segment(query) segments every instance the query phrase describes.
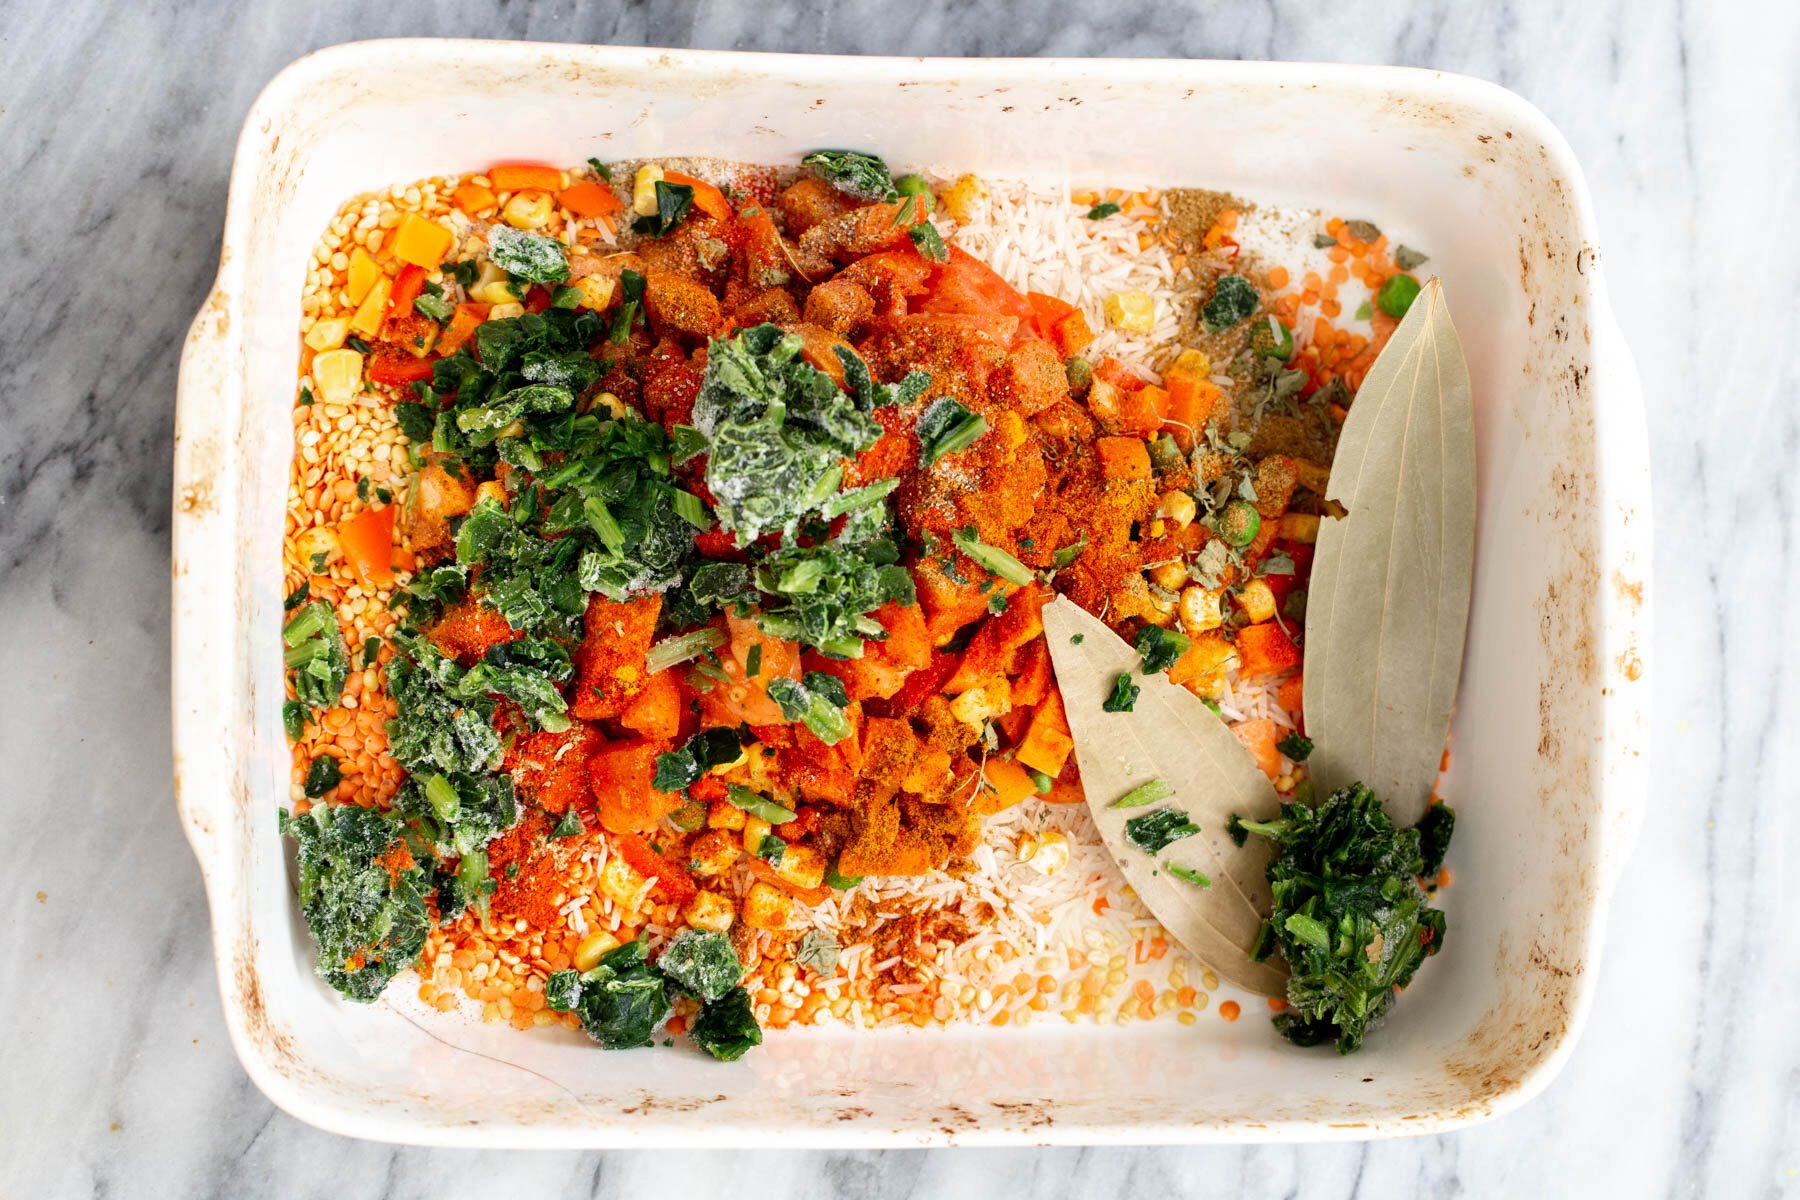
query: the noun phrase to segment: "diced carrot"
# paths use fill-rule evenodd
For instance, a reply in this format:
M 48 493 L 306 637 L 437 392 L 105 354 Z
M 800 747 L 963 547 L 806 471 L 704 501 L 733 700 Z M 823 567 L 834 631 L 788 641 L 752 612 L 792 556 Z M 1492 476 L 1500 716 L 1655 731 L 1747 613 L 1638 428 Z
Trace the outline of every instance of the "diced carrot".
M 943 687 L 947 694 L 960 694 L 1002 672 L 1011 652 L 1035 638 L 1041 637 L 1043 630 L 1041 612 L 1049 596 L 1034 583 L 1011 595 L 1006 611 L 988 618 L 970 641 L 958 671 Z
M 729 222 L 733 216 L 733 208 L 719 188 L 693 176 L 677 171 L 666 171 L 663 178 L 671 184 L 688 186 L 693 189 L 693 207 L 720 222 Z
M 446 356 L 452 355 L 472 337 L 475 331 L 486 319 L 489 305 L 483 303 L 458 303 L 450 323 L 439 338 L 437 349 Z
M 415 298 L 422 292 L 426 276 L 426 269 L 416 264 L 409 263 L 401 269 L 392 286 L 389 297 L 389 318 L 398 321 L 412 316 Z
M 1272 621 L 1245 627 L 1237 633 L 1236 644 L 1241 660 L 1241 673 L 1251 677 L 1277 674 L 1301 665 L 1301 652 L 1283 628 Z
M 1015 707 L 995 718 L 994 723 L 1009 744 L 1018 744 L 1024 737 L 1032 715 L 1029 709 Z
M 1103 478 L 1113 481 L 1145 481 L 1151 479 L 1151 464 L 1145 444 L 1141 439 L 1129 437 L 1103 437 L 1096 440 L 1095 447 Z
M 1276 745 L 1283 733 L 1282 727 L 1272 720 L 1265 718 L 1239 722 L 1231 727 L 1232 732 L 1253 756 L 1259 768 L 1271 779 L 1279 777 L 1281 765 L 1281 755 Z
M 1052 690 L 1053 668 L 1047 641 L 1040 636 L 1026 643 L 1018 652 L 1018 662 L 1012 682 L 1012 698 L 1015 705 L 1021 708 L 1033 708 Z
M 447 609 L 429 631 L 427 637 L 440 652 L 467 665 L 483 657 L 491 647 L 516 640 L 521 636 L 497 609 L 478 601 L 465 599 Z
M 1057 727 L 1061 717 L 1061 707 L 1059 702 L 1051 713 L 1050 706 L 1041 706 L 1033 712 L 1031 724 L 1015 755 L 1018 761 L 1053 778 L 1060 774 L 1073 748 L 1073 742 L 1068 733 Z
M 1118 426 L 1123 432 L 1141 437 L 1147 437 L 1160 430 L 1170 409 L 1170 395 L 1162 387 L 1146 386 L 1134 391 L 1119 391 L 1117 400 Z
M 647 676 L 644 665 L 662 603 L 657 594 L 624 602 L 610 600 L 596 592 L 590 598 L 584 619 L 585 637 L 575 656 L 577 684 L 571 707 L 572 716 L 590 720 L 617 718 L 644 687 Z
M 465 183 L 457 186 L 452 195 L 454 205 L 468 215 L 477 215 L 493 208 L 498 201 L 491 188 L 471 183 Z
M 642 741 L 608 743 L 588 760 L 588 768 L 591 787 L 602 826 L 611 834 L 629 834 L 649 831 L 681 802 L 678 796 L 656 791 L 653 787 L 656 754 L 667 749 L 667 743 Z
M 1281 684 L 1277 692 L 1277 702 L 1286 712 L 1298 718 L 1303 711 L 1303 675 L 1297 674 Z
M 1051 339 L 1065 358 L 1078 355 L 1093 342 L 1095 335 L 1084 314 L 1080 309 L 1075 309 L 1055 323 L 1051 332 Z
M 395 512 L 393 504 L 369 508 L 339 523 L 337 527 L 338 538 L 353 571 L 365 586 L 386 587 L 393 585 L 394 578 L 391 566 Z
M 520 163 L 501 163 L 492 167 L 487 173 L 493 187 L 501 192 L 516 191 L 526 189 L 557 191 L 563 187 L 563 173 L 558 169 L 540 164 Z
M 1222 393 L 1211 380 L 1185 371 L 1172 371 L 1165 375 L 1164 384 L 1168 398 L 1166 417 L 1178 444 L 1185 450 L 1192 448 L 1196 434 L 1207 424 Z
M 598 181 L 583 181 L 561 191 L 558 195 L 559 204 L 577 217 L 588 218 L 603 216 L 620 211 L 624 204 L 610 186 Z

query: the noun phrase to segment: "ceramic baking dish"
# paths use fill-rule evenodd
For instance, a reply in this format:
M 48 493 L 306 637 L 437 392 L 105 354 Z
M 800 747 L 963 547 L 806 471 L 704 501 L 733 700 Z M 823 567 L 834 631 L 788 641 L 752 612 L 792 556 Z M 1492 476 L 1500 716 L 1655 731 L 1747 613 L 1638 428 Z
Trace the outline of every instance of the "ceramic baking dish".
M 270 1098 L 302 1119 L 346 1134 L 419 1142 L 553 1146 L 1138 1142 L 1350 1138 L 1442 1130 L 1513 1108 L 1543 1088 L 1569 1054 L 1593 994 L 1609 893 L 1644 806 L 1650 516 L 1640 384 L 1607 302 L 1593 215 L 1572 153 L 1543 115 L 1509 92 L 1465 78 L 1388 68 L 1166 61 L 852 59 L 457 41 L 391 41 L 334 47 L 288 67 L 253 105 L 236 153 L 218 282 L 194 324 L 182 359 L 175 458 L 174 595 L 175 764 L 180 813 L 206 879 L 226 1022 L 245 1069 Z M 1476 382 L 1480 475 L 1477 581 L 1448 790 L 1460 808 L 1449 941 L 1383 1030 L 1354 1058 L 1286 1047 L 1259 1021 L 921 1032 L 783 1031 L 737 1065 L 682 1051 L 601 1052 L 576 1034 L 523 1035 L 385 1000 L 372 1008 L 344 1004 L 313 977 L 274 816 L 285 799 L 289 756 L 280 721 L 281 530 L 287 488 L 301 284 L 311 248 L 338 204 L 359 191 L 511 157 L 562 162 L 682 153 L 785 164 L 812 147 L 876 148 L 898 166 L 1094 184 L 1199 185 L 1376 220 L 1433 251 Z

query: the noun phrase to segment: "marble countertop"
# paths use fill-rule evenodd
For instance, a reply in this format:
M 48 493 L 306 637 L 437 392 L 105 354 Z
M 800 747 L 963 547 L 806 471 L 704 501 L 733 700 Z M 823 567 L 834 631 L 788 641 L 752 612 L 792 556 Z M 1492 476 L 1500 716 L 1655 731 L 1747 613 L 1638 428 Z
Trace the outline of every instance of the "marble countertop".
M 1126 0 L 1085 8 L 1043 0 L 774 4 L 461 0 L 425 5 L 14 2 L 0 8 L 0 193 L 8 197 L 10 265 L 0 301 L 0 606 L 11 685 L 0 692 L 0 825 L 10 836 L 0 880 L 0 1195 L 644 1196 L 682 1190 L 804 1198 L 969 1195 L 1776 1195 L 1800 1193 L 1800 956 L 1782 918 L 1796 911 L 1800 729 L 1800 508 L 1792 472 L 1800 453 L 1800 240 L 1784 230 L 1800 207 L 1792 149 L 1800 144 L 1800 7 L 1771 0 L 1463 3 L 1210 5 Z M 177 351 L 215 270 L 232 147 L 248 104 L 279 67 L 308 50 L 353 38 L 425 34 L 859 53 L 1176 55 L 1416 64 L 1477 75 L 1513 88 L 1546 110 L 1571 141 L 1591 181 L 1617 308 L 1644 375 L 1656 486 L 1655 796 L 1619 897 L 1593 1019 L 1565 1072 L 1524 1111 L 1456 1135 L 1364 1146 L 655 1154 L 479 1153 L 397 1148 L 327 1136 L 272 1109 L 235 1062 L 218 1009 L 205 900 L 171 803 L 167 669 L 170 454 Z

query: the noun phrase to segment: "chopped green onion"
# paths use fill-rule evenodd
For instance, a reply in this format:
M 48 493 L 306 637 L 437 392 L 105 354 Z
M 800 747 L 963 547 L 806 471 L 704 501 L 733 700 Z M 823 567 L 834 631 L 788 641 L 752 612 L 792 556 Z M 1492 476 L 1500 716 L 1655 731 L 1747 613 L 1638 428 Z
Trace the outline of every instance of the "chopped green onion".
M 1132 682 L 1129 672 L 1122 672 L 1116 679 L 1108 696 L 1102 706 L 1104 711 L 1112 713 L 1132 712 L 1141 689 Z
M 713 627 L 707 627 L 666 639 L 651 647 L 646 656 L 645 669 L 647 673 L 654 674 L 693 659 L 725 643 L 728 639 L 724 630 Z
M 989 572 L 1017 585 L 1024 585 L 1032 582 L 1034 576 L 1031 570 L 1010 553 L 980 541 L 972 526 L 956 531 L 951 538 L 958 549 Z
M 733 784 L 728 786 L 727 797 L 728 801 L 751 815 L 767 821 L 772 825 L 783 825 L 796 819 L 795 812 L 758 793 L 740 785 Z
M 746 679 L 754 679 L 760 676 L 763 652 L 763 645 L 760 641 L 751 646 L 746 655 L 745 668 Z
M 625 547 L 624 534 L 604 501 L 597 497 L 589 497 L 584 501 L 583 512 L 590 527 L 608 548 L 616 553 L 622 552 Z
M 1108 807 L 1116 809 L 1142 807 L 1167 798 L 1174 794 L 1175 789 L 1171 785 L 1160 779 L 1154 779 L 1134 787 Z
M 460 811 L 460 797 L 455 787 L 447 777 L 441 773 L 434 773 L 425 780 L 424 787 L 425 797 L 438 817 L 444 821 L 453 821 Z
M 1115 201 L 1104 201 L 1093 206 L 1086 214 L 1087 219 L 1097 221 L 1115 214 L 1121 211 L 1121 206 Z
M 1175 877 L 1201 888 L 1210 888 L 1212 882 L 1209 876 L 1197 870 L 1175 863 L 1166 863 L 1167 869 Z
M 559 309 L 572 309 L 578 307 L 582 300 L 582 293 L 579 287 L 558 284 L 552 288 L 550 301 L 551 307 Z
M 673 503 L 676 513 L 696 529 L 705 530 L 711 527 L 712 522 L 703 501 L 692 493 L 676 488 L 673 492 Z

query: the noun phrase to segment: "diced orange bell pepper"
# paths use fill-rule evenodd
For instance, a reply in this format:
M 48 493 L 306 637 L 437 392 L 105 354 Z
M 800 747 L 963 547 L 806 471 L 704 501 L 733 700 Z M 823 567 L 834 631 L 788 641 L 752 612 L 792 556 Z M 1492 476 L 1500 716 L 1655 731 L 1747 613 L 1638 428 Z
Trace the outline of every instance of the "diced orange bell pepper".
M 674 739 L 680 730 L 682 710 L 678 671 L 664 670 L 649 675 L 642 690 L 630 699 L 619 718 L 624 727 L 650 739 Z
M 1236 642 L 1241 661 L 1241 673 L 1254 677 L 1277 674 L 1299 666 L 1302 658 L 1301 651 L 1281 626 L 1273 621 L 1245 627 L 1237 633 Z
M 559 204 L 577 217 L 590 218 L 609 215 L 622 210 L 623 203 L 609 185 L 598 181 L 583 181 L 561 191 L 558 195 Z
M 713 185 L 690 175 L 676 171 L 665 171 L 664 180 L 671 184 L 689 186 L 693 191 L 693 207 L 720 222 L 729 222 L 733 216 L 733 208 L 720 189 Z
M 1222 394 L 1217 386 L 1196 370 L 1177 362 L 1165 375 L 1164 386 L 1168 395 L 1168 404 L 1165 416 L 1178 443 L 1185 451 L 1192 448 L 1195 436 L 1210 420 L 1215 404 Z
M 368 377 L 371 382 L 391 386 L 404 386 L 410 383 L 431 378 L 435 367 L 431 360 L 419 358 L 403 353 L 396 354 L 390 351 L 386 353 L 377 353 L 370 359 L 368 367 Z M 388 349 L 389 345 L 384 343 L 380 349 Z
M 395 508 L 392 504 L 367 509 L 339 523 L 337 527 L 338 537 L 350 566 L 365 586 L 388 587 L 395 581 L 391 565 L 393 546 L 392 538 L 395 519 Z
M 1057 323 L 1076 310 L 1073 305 L 1054 296 L 1040 292 L 1028 292 L 1026 298 L 1033 315 L 1033 324 L 1039 335 L 1048 340 L 1053 340 L 1052 333 Z
M 416 297 L 421 294 L 426 277 L 426 269 L 416 264 L 409 263 L 401 269 L 392 286 L 389 297 L 389 318 L 399 320 L 412 316 Z
M 563 175 L 559 169 L 540 164 L 526 163 L 501 163 L 493 166 L 487 173 L 493 187 L 498 191 L 505 192 L 529 189 L 549 191 L 559 191 L 563 185 Z

